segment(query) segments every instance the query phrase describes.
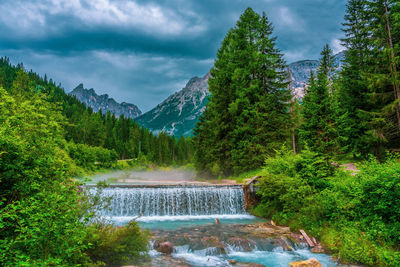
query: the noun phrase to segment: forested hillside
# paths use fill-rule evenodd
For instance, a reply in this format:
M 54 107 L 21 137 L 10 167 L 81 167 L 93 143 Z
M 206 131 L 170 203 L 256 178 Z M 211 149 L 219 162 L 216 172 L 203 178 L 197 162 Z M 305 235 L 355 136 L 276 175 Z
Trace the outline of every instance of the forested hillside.
M 139 125 L 131 119 L 123 116 L 117 118 L 109 112 L 102 114 L 101 112 L 95 113 L 92 109 L 87 107 L 76 98 L 65 93 L 62 87 L 46 77 L 41 77 L 32 71 L 25 71 L 22 64 L 13 67 L 8 58 L 0 58 L 0 85 L 11 95 L 26 97 L 35 94 L 43 95 L 46 101 L 55 105 L 61 112 L 65 119 L 62 124 L 64 137 L 68 143 L 66 149 L 77 162 L 84 165 L 90 162 L 115 160 L 116 158 L 123 159 L 135 158 L 140 155 L 145 156 L 148 160 L 159 164 L 186 163 L 190 161 L 193 151 L 190 139 L 181 138 L 177 140 L 162 132 L 156 135 Z M 104 151 L 101 156 L 98 151 Z

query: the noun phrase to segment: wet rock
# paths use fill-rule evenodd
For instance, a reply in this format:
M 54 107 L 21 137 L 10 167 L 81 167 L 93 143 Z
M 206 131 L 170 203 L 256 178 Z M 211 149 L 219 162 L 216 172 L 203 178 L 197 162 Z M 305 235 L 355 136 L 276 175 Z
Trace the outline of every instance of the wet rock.
M 201 239 L 201 243 L 206 247 L 210 246 L 212 247 L 216 247 L 222 244 L 223 245 L 219 239 L 217 238 L 219 237 L 213 236 L 206 236 L 208 237 L 204 237 Z
M 297 244 L 299 244 L 303 242 L 304 242 L 304 238 L 301 234 L 295 233 L 291 233 L 289 236 L 290 240 Z
M 168 242 L 162 242 L 156 243 L 155 242 L 154 247 L 157 251 L 168 255 L 172 253 L 174 245 L 170 242 L 166 241 Z
M 232 237 L 227 240 L 227 243 L 233 247 L 234 248 L 240 251 L 248 252 L 253 250 L 254 246 L 255 245 L 253 241 L 248 240 L 247 238 L 237 237 Z
M 310 251 L 313 253 L 325 253 L 325 251 L 323 247 L 319 244 L 318 244 L 312 248 L 311 249 Z
M 238 263 L 234 266 L 241 267 L 264 267 L 266 266 L 261 264 L 255 263 Z
M 201 239 L 201 243 L 204 248 L 215 248 L 215 249 L 217 252 L 217 254 L 226 254 L 225 247 L 226 249 L 226 245 L 217 238 L 219 237 L 214 236 L 210 236 L 208 237 L 204 237 Z
M 292 249 L 290 245 L 283 239 L 279 238 L 278 238 L 274 240 L 275 242 L 275 244 L 278 244 L 281 248 L 282 246 L 283 250 L 290 251 L 292 251 Z
M 290 234 L 291 232 L 289 227 L 278 226 L 275 228 L 277 228 L 276 232 L 279 234 Z
M 291 267 L 322 267 L 322 266 L 319 262 L 319 261 L 313 258 L 311 258 L 305 261 L 292 262 L 288 265 Z
M 229 260 L 229 262 L 232 266 L 233 265 L 237 264 L 237 261 L 235 260 Z
M 190 265 L 183 260 L 181 259 L 172 258 L 171 256 L 164 255 L 156 258 L 152 258 L 151 262 L 149 265 L 145 265 L 143 266 L 156 267 L 189 267 Z

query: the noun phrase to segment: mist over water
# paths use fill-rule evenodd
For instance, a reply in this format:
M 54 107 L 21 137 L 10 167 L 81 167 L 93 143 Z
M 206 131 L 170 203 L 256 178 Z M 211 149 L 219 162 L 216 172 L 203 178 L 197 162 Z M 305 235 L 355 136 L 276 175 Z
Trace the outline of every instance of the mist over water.
M 149 171 L 143 170 L 131 170 L 117 171 L 98 174 L 89 178 L 90 181 L 86 184 L 95 184 L 100 181 L 105 181 L 108 183 L 117 185 L 121 184 L 144 185 L 180 185 L 186 183 L 192 183 L 201 184 L 206 182 L 196 181 L 196 175 L 195 171 L 190 170 L 176 169 L 169 169 L 167 170 L 153 170 Z

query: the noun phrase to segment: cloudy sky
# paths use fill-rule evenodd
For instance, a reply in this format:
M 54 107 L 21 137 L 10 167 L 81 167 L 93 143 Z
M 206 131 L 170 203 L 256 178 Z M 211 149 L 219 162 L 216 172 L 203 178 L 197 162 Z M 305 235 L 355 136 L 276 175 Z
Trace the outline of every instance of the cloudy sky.
M 322 46 L 328 42 L 336 53 L 341 50 L 339 38 L 343 37 L 340 30 L 344 15 L 346 0 L 158 0 L 0 0 L 0 56 L 8 56 L 13 63 L 23 62 L 27 69 L 32 69 L 42 75 L 46 74 L 64 87 L 67 92 L 82 82 L 86 88 L 93 88 L 100 94 L 107 93 L 121 103 L 123 101 L 137 104 L 142 111 L 147 111 L 159 103 L 172 93 L 182 88 L 192 76 L 203 76 L 212 66 L 216 52 L 227 31 L 234 26 L 241 13 L 249 6 L 258 12 L 265 11 L 275 27 L 274 34 L 278 39 L 278 46 L 284 54 L 288 63 L 304 59 L 317 59 Z

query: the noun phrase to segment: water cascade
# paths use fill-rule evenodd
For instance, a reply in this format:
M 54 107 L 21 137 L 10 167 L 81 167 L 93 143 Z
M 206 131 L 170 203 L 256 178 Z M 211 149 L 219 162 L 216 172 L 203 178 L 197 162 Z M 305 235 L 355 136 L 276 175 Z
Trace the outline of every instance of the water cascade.
M 172 187 L 147 187 L 121 188 L 115 187 L 103 189 L 102 195 L 105 197 L 112 197 L 110 209 L 106 209 L 99 211 L 100 215 L 115 218 L 128 218 L 141 216 L 137 219 L 143 221 L 157 218 L 162 220 L 173 216 L 175 220 L 181 218 L 205 218 L 216 217 L 220 218 L 248 215 L 245 209 L 243 191 L 241 187 L 237 186 L 194 186 L 192 187 L 178 186 Z

